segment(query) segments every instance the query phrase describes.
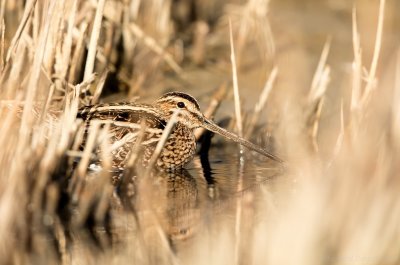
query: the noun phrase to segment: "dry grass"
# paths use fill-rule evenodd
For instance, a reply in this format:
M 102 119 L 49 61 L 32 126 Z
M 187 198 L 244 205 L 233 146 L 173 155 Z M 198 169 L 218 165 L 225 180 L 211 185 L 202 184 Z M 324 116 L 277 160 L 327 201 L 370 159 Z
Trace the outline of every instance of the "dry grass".
M 325 28 L 323 20 L 316 23 L 301 13 L 326 8 L 326 4 L 310 0 L 300 4 L 296 1 L 214 1 L 68 0 L 20 1 L 2 0 L 0 7 L 0 147 L 0 264 L 7 264 L 122 264 L 128 263 L 149 264 L 400 264 L 400 203 L 398 199 L 400 162 L 400 54 L 396 37 L 397 3 L 381 1 L 358 1 L 354 8 L 340 0 L 326 10 L 340 13 L 350 23 L 329 25 L 340 27 L 345 33 Z M 86 139 L 84 152 L 80 150 L 85 132 L 76 117 L 81 105 L 116 99 L 129 100 L 134 96 L 153 97 L 172 86 L 204 98 L 214 87 L 225 86 L 233 76 L 237 129 L 248 136 L 255 135 L 259 124 L 268 122 L 261 139 L 274 140 L 276 152 L 285 156 L 287 168 L 276 180 L 284 184 L 267 183 L 258 188 L 257 196 L 251 192 L 242 192 L 242 185 L 246 180 L 246 163 L 242 156 L 237 175 L 241 176 L 237 187 L 240 195 L 231 206 L 221 205 L 209 223 L 197 229 L 200 233 L 190 245 L 171 244 L 171 234 L 176 242 L 183 236 L 178 229 L 183 222 L 195 225 L 200 213 L 195 210 L 180 216 L 167 206 L 170 201 L 184 209 L 195 202 L 177 196 L 166 195 L 172 184 L 167 178 L 153 176 L 151 172 L 133 171 L 131 167 L 122 173 L 126 180 L 120 188 L 123 198 L 116 198 L 110 179 L 111 164 L 107 158 L 111 147 L 106 141 L 108 125 L 93 123 Z M 87 171 L 94 148 L 99 148 L 104 170 L 96 173 Z M 323 27 L 323 38 L 309 44 L 307 28 Z M 304 19 L 303 25 L 294 23 L 283 14 L 287 8 Z M 174 180 L 184 183 L 187 193 L 193 192 L 193 184 L 187 176 L 175 176 Z M 224 92 L 213 95 L 208 115 L 213 114 Z M 174 217 L 168 221 L 160 213 L 163 207 Z M 233 207 L 234 219 L 224 214 L 224 208 Z M 246 113 L 240 109 L 255 103 L 254 112 Z M 145 176 L 145 181 L 135 186 L 135 177 Z M 117 230 L 117 237 L 107 234 L 110 226 Z M 132 198 L 141 190 L 145 190 L 140 198 Z M 338 36 L 345 36 L 344 44 L 337 41 Z M 327 38 L 319 62 L 317 58 Z M 157 186 L 151 185 L 153 177 L 157 179 Z M 134 164 L 137 157 L 133 156 L 129 164 Z M 167 226 L 173 233 L 166 233 Z

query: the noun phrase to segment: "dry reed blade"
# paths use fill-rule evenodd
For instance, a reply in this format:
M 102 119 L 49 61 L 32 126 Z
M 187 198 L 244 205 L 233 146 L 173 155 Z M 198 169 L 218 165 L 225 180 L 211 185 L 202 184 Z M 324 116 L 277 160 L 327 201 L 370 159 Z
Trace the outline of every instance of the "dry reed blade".
M 104 87 L 105 82 L 108 74 L 108 71 L 104 71 L 101 75 L 98 82 L 95 90 L 93 94 L 93 96 L 90 101 L 90 105 L 97 104 L 99 100 Z
M 318 101 L 317 100 L 316 107 L 312 115 L 311 127 L 310 131 L 312 146 L 314 152 L 317 153 L 319 152 L 319 147 L 317 138 L 318 136 L 319 123 L 321 118 L 321 114 L 324 101 L 324 98 L 320 98 Z
M 376 86 L 376 74 L 378 63 L 379 58 L 381 50 L 383 30 L 384 17 L 385 11 L 385 6 L 386 0 L 380 0 L 379 5 L 378 23 L 376 32 L 376 36 L 374 49 L 373 56 L 366 83 L 366 86 L 364 92 L 362 96 L 362 100 L 363 104 L 366 104 L 366 102 L 370 96 L 373 88 Z
M 65 0 L 57 1 L 53 10 L 53 12 L 56 14 L 49 18 L 50 24 L 49 32 L 49 36 L 47 40 L 47 45 L 42 65 L 45 70 L 44 72 L 49 75 L 53 74 L 54 69 L 53 65 L 55 64 L 57 48 L 61 43 L 63 39 L 64 25 L 64 15 L 66 11 L 64 6 L 66 5 Z
M 24 10 L 24 14 L 22 19 L 17 30 L 17 31 L 12 40 L 6 56 L 6 64 L 10 59 L 11 57 L 13 52 L 15 51 L 22 34 L 24 30 L 36 4 L 37 0 L 29 0 L 25 6 Z
M 179 117 L 180 111 L 179 110 L 175 111 L 174 111 L 173 115 L 172 115 L 164 129 L 162 134 L 149 161 L 146 169 L 145 176 L 150 176 L 150 172 L 151 172 L 156 164 L 158 158 L 161 153 L 163 148 L 171 133 L 177 121 L 178 115 Z
M 333 151 L 332 157 L 328 164 L 328 168 L 331 165 L 333 160 L 337 158 L 339 154 L 343 147 L 344 140 L 345 134 L 344 112 L 344 107 L 343 98 L 341 102 L 340 119 L 340 130 L 337 137 L 335 145 Z
M 242 120 L 240 103 L 240 99 L 238 83 L 237 71 L 235 53 L 233 41 L 232 25 L 231 20 L 229 24 L 230 34 L 230 42 L 231 54 L 230 56 L 232 68 L 233 91 L 234 95 L 235 108 L 236 126 L 238 131 L 238 135 L 243 138 Z
M 324 101 L 324 95 L 326 92 L 330 79 L 330 67 L 326 64 L 330 48 L 331 41 L 329 38 L 324 47 L 315 73 L 312 82 L 310 91 L 308 95 L 308 101 L 311 107 L 312 108 L 308 118 L 309 132 L 311 139 L 311 143 L 312 149 L 315 154 L 319 152 L 318 140 L 317 140 L 320 118 L 321 120 L 321 114 Z
M 134 167 L 139 157 L 139 155 L 141 152 L 141 150 L 142 144 L 145 138 L 147 127 L 144 121 L 140 124 L 140 129 L 137 138 L 130 154 L 130 156 L 127 163 L 127 168 L 130 169 Z
M 72 48 L 73 42 L 73 33 L 74 25 L 76 18 L 77 8 L 77 4 L 78 0 L 74 0 L 72 3 L 72 7 L 69 11 L 70 13 L 67 19 L 67 27 L 65 35 L 64 33 L 64 38 L 61 45 L 58 46 L 58 51 L 56 59 L 55 68 L 55 72 L 58 77 L 63 80 L 66 80 L 69 67 L 70 67 L 71 55 Z
M 97 45 L 100 34 L 100 32 L 102 25 L 102 21 L 105 3 L 105 0 L 98 0 L 96 8 L 96 12 L 93 24 L 93 27 L 90 39 L 88 50 L 88 54 L 85 67 L 84 74 L 84 80 L 88 79 L 92 74 L 94 70 L 95 58 L 96 60 Z
M 240 104 L 240 100 L 238 82 L 236 62 L 234 46 L 233 39 L 232 26 L 231 21 L 229 20 L 231 57 L 232 71 L 233 86 L 235 103 L 235 109 L 236 123 L 238 131 L 238 136 L 243 137 L 242 121 Z M 235 264 L 240 264 L 241 258 L 240 253 L 242 244 L 241 243 L 242 214 L 242 199 L 238 198 L 236 202 L 235 230 L 235 241 L 234 258 Z M 241 157 L 239 167 L 239 174 L 237 186 L 237 191 L 241 191 L 243 188 L 243 182 L 244 162 L 243 157 Z M 240 146 L 240 153 L 243 154 L 243 148 L 244 147 Z
M 110 145 L 108 141 L 109 137 L 109 126 L 103 127 L 98 136 L 100 144 L 100 152 L 101 164 L 102 168 L 98 176 L 98 181 L 99 189 L 103 191 L 100 196 L 99 201 L 94 214 L 95 219 L 98 224 L 102 224 L 104 222 L 110 203 L 110 199 L 112 195 L 114 188 L 111 184 L 111 175 L 110 173 L 112 169 L 112 162 Z
M 5 26 L 4 19 L 1 15 L 0 20 L 1 18 L 0 25 L 1 36 L 0 39 L 0 72 L 2 72 L 4 68 L 4 60 L 5 42 Z
M 75 43 L 75 49 L 72 56 L 68 78 L 68 81 L 71 83 L 77 82 L 78 77 L 78 73 L 80 69 L 80 63 L 83 59 L 82 58 L 84 53 L 85 41 L 85 34 L 87 33 L 88 25 L 88 24 L 84 22 L 80 24 L 79 30 L 79 34 Z
M 329 80 L 330 69 L 326 64 L 330 49 L 331 41 L 330 37 L 324 47 L 321 56 L 316 70 L 312 81 L 311 87 L 308 98 L 309 102 L 312 102 L 322 97 L 323 94 L 325 94 Z
M 352 37 L 353 44 L 354 60 L 352 66 L 353 73 L 352 78 L 353 82 L 352 83 L 352 92 L 350 110 L 354 111 L 360 107 L 360 102 L 362 91 L 361 92 L 362 76 L 362 54 L 360 40 L 360 36 L 357 25 L 357 16 L 356 9 L 354 6 L 352 14 L 352 33 L 353 39 Z
M 3 20 L 4 20 L 4 16 L 6 5 L 6 0 L 1 0 L 0 5 L 0 19 Z
M 30 129 L 33 124 L 32 116 L 31 114 L 35 98 L 39 80 L 40 73 L 42 68 L 42 65 L 46 50 L 48 36 L 50 29 L 50 23 L 56 4 L 55 0 L 50 4 L 47 16 L 49 17 L 44 26 L 44 28 L 40 35 L 40 39 L 38 45 L 37 53 L 35 55 L 32 67 L 32 72 L 30 75 L 28 83 L 28 89 L 26 93 L 26 105 L 25 103 L 21 121 L 20 136 L 25 142 L 28 138 Z
M 256 104 L 253 115 L 252 114 L 251 119 L 246 131 L 245 132 L 245 138 L 249 138 L 250 136 L 253 132 L 255 126 L 260 116 L 261 112 L 264 108 L 266 102 L 272 89 L 278 73 L 278 68 L 274 67 L 271 72 L 269 77 L 266 82 L 262 92 L 258 101 Z

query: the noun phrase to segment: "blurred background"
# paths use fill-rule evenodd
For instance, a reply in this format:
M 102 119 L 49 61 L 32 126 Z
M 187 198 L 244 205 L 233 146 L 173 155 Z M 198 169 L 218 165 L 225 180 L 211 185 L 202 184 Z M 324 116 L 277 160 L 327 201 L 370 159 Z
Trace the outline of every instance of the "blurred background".
M 133 262 L 146 264 L 400 264 L 400 205 L 399 201 L 400 129 L 400 14 L 400 2 L 395 0 L 246 0 L 42 0 L 1 0 L 0 5 L 0 108 L 0 216 L 0 264 L 49 263 L 103 264 Z M 143 196 L 132 213 L 111 210 L 114 190 L 101 173 L 98 182 L 87 172 L 75 173 L 70 157 L 79 156 L 76 141 L 79 129 L 76 113 L 80 106 L 102 102 L 131 101 L 151 102 L 167 91 L 180 91 L 195 95 L 204 111 L 217 98 L 220 107 L 212 115 L 230 130 L 236 131 L 232 85 L 231 43 L 234 47 L 239 90 L 246 137 L 283 157 L 288 166 L 282 171 L 261 157 L 240 156 L 235 146 L 214 138 L 210 151 L 208 169 L 204 169 L 204 161 L 198 155 L 188 169 L 188 175 L 160 177 L 170 184 L 182 185 L 181 193 L 160 193 L 159 197 Z M 102 239 L 108 231 L 110 219 L 120 234 L 109 244 Z M 77 184 L 72 192 L 68 183 L 76 174 Z M 96 242 L 85 240 L 93 236 Z

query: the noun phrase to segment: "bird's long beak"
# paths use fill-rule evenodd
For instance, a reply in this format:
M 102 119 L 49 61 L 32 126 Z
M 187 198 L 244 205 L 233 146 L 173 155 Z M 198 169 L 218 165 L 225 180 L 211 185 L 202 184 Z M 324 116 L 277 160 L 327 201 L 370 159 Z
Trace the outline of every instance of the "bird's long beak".
M 265 156 L 271 159 L 280 163 L 283 163 L 283 160 L 267 151 L 264 149 L 240 137 L 235 134 L 228 131 L 222 128 L 217 125 L 212 121 L 204 118 L 204 122 L 201 126 L 208 130 L 218 134 L 231 140 L 240 144 Z

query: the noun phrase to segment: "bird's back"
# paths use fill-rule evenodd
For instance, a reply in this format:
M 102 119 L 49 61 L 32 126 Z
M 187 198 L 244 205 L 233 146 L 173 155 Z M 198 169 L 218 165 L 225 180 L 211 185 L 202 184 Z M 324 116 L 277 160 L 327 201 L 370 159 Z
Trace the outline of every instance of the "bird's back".
M 156 145 L 158 142 L 168 121 L 164 115 L 152 105 L 148 104 L 130 103 L 114 103 L 110 104 L 100 104 L 92 106 L 87 106 L 80 109 L 78 117 L 84 120 L 87 134 L 91 121 L 99 121 L 103 124 L 109 124 L 111 151 L 113 162 L 113 168 L 123 170 L 126 165 L 127 160 L 142 129 L 145 125 L 145 132 L 142 139 L 141 144 L 144 149 L 143 161 L 145 165 L 153 153 Z M 157 162 L 158 166 L 165 169 L 169 169 L 178 168 L 190 161 L 194 153 L 196 145 L 192 130 L 180 123 L 177 123 L 172 132 L 163 149 Z M 99 148 L 95 152 L 97 153 L 101 152 Z

